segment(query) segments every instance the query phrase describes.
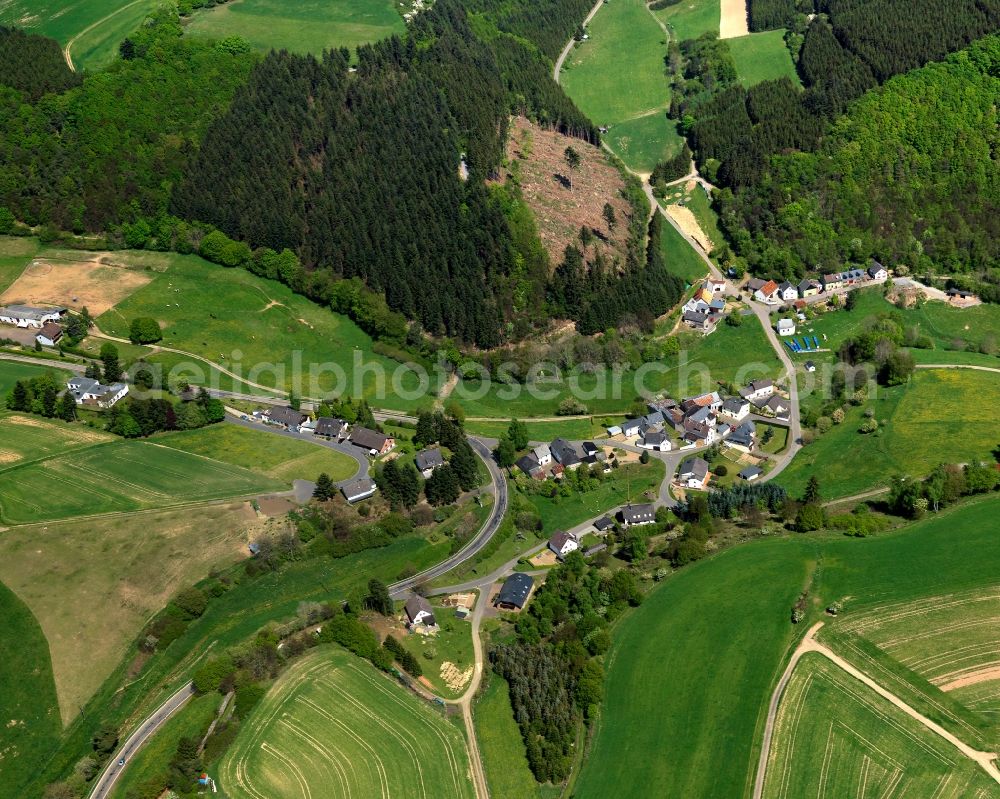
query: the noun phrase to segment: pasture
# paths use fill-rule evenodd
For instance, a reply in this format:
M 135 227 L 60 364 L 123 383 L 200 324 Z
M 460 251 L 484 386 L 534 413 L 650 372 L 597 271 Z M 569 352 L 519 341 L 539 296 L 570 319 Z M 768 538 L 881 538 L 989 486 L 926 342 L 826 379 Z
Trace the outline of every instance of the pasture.
M 0 660 L 0 717 L 4 720 L 0 732 L 0 799 L 19 799 L 24 795 L 23 786 L 31 775 L 34 763 L 45 756 L 57 742 L 62 729 L 47 642 L 40 626 L 25 603 L 0 582 L 0 613 L 5 621 L 0 631 L 0 649 L 5 654 Z
M 127 339 L 130 321 L 137 316 L 150 316 L 159 320 L 163 331 L 161 346 L 172 347 L 217 362 L 242 378 L 269 387 L 292 390 L 304 397 L 344 393 L 368 399 L 374 406 L 408 410 L 427 402 L 428 389 L 414 372 L 398 362 L 373 352 L 373 341 L 350 320 L 316 304 L 276 281 L 262 279 L 242 269 L 229 269 L 209 263 L 198 256 L 160 255 L 153 280 L 98 318 L 98 325 L 104 333 Z M 116 253 L 128 262 L 143 263 L 144 253 Z M 197 361 L 192 368 L 208 368 Z
M 157 511 L 80 521 L 73 520 L 7 529 L 0 537 L 0 579 L 30 608 L 47 640 L 64 724 L 69 722 L 125 655 L 143 625 L 181 588 L 191 585 L 214 568 L 227 566 L 246 555 L 246 529 L 253 516 L 242 501 L 193 509 Z
M 692 799 L 747 795 L 752 783 L 764 715 L 772 688 L 796 639 L 808 627 L 809 618 L 797 627 L 788 622 L 792 604 L 803 589 L 809 587 L 809 614 L 815 619 L 830 603 L 853 596 L 842 619 L 871 606 L 971 590 L 996 583 L 1000 560 L 993 520 L 1000 509 L 1000 497 L 993 495 L 949 510 L 895 532 L 864 539 L 814 535 L 751 542 L 681 569 L 649 594 L 643 605 L 620 622 L 607 661 L 606 697 L 589 756 L 577 780 L 577 798 L 652 795 Z M 951 701 L 922 702 L 917 688 L 908 691 L 902 681 L 887 687 L 960 736 L 969 736 L 968 723 L 989 726 Z M 650 680 L 649 674 L 668 674 L 670 679 Z
M 260 799 L 265 796 L 303 797 L 398 796 L 425 797 L 473 797 L 466 746 L 458 727 L 445 720 L 439 712 L 373 669 L 370 665 L 338 648 L 323 647 L 295 663 L 277 682 L 244 725 L 220 765 L 218 781 L 229 799 Z
M 626 164 L 640 174 L 649 174 L 659 162 L 664 161 L 675 155 L 683 146 L 683 139 L 677 131 L 677 121 L 668 118 L 665 111 L 660 110 L 655 112 L 611 124 L 608 133 L 602 137 L 610 149 Z
M 965 433 L 978 427 L 993 428 L 1000 420 L 1000 410 L 992 403 L 978 400 L 996 395 L 999 376 L 988 372 L 956 369 L 918 370 L 908 385 L 886 389 L 880 387 L 876 398 L 859 407 L 850 407 L 843 423 L 835 426 L 803 449 L 777 480 L 797 497 L 813 472 L 819 477 L 826 499 L 846 496 L 888 483 L 894 473 L 922 477 L 940 462 L 964 463 L 974 459 L 987 460 L 996 444 L 992 437 Z M 858 432 L 867 408 L 873 409 L 881 427 L 874 433 L 865 435 Z M 851 458 L 844 458 L 845 451 L 853 453 Z
M 114 435 L 74 424 L 15 413 L 0 413 L 0 469 L 19 463 L 54 456 L 80 448 L 114 440 Z
M 138 27 L 146 16 L 158 6 L 157 0 L 9 0 L 0 7 L 0 24 L 15 25 L 55 39 L 65 47 L 69 46 L 74 65 L 77 70 L 96 70 L 116 58 L 121 40 Z
M 2 292 L 19 277 L 38 249 L 39 245 L 36 239 L 23 237 L 0 236 L 0 292 Z
M 295 439 L 260 430 L 249 429 L 238 425 L 222 423 L 195 430 L 173 433 L 156 438 L 157 444 L 236 466 L 242 466 L 286 483 L 299 479 L 315 480 L 320 473 L 325 472 L 336 482 L 352 476 L 357 470 L 357 462 L 349 456 L 305 438 Z
M 8 467 L 0 472 L 0 518 L 12 525 L 89 515 L 119 512 L 246 495 L 283 488 L 285 483 L 248 470 L 145 441 L 118 440 L 94 445 L 71 452 Z
M 526 420 L 524 423 L 527 429 L 530 441 L 550 442 L 557 437 L 562 437 L 568 440 L 585 440 L 606 434 L 605 427 L 594 417 L 540 422 Z M 465 426 L 466 431 L 471 434 L 498 439 L 507 432 L 510 424 L 508 420 L 485 421 L 481 420 L 467 420 Z M 609 424 L 617 424 L 617 418 L 613 421 L 609 420 Z
M 588 26 L 589 39 L 574 46 L 564 65 L 560 81 L 568 95 L 597 125 L 614 125 L 650 115 L 662 118 L 669 101 L 669 82 L 665 73 L 666 35 L 646 9 L 643 0 L 621 0 L 602 7 Z M 615 150 L 633 170 L 648 166 L 652 152 L 661 152 L 676 142 L 676 131 L 671 132 L 665 122 L 653 128 L 655 122 L 642 125 L 629 139 L 642 137 L 645 142 L 641 150 Z M 633 161 L 634 154 L 641 156 Z
M 702 34 L 711 31 L 718 33 L 720 29 L 721 11 L 720 0 L 680 0 L 680 2 L 655 12 L 656 17 L 667 26 L 679 41 L 696 38 Z
M 726 39 L 741 82 L 746 88 L 768 80 L 774 80 L 787 77 L 796 85 L 801 84 L 789 50 L 784 41 L 785 30 L 779 29 Z
M 763 796 L 767 799 L 797 799 L 804 796 L 861 797 L 915 796 L 948 799 L 1000 797 L 1000 789 L 975 763 L 961 754 L 957 749 L 817 653 L 807 653 L 797 665 L 779 707 Z
M 209 9 L 197 10 L 186 23 L 186 32 L 218 38 L 235 35 L 243 37 L 255 48 L 266 51 L 271 49 L 320 55 L 326 50 L 344 47 L 354 51 L 357 46 L 405 32 L 404 21 L 390 0 L 297 0 L 233 0 Z

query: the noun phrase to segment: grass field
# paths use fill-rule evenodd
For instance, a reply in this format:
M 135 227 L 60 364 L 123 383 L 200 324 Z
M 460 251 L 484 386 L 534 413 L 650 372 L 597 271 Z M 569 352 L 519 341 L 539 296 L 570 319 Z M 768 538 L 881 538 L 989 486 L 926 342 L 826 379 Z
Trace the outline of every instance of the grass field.
M 4 623 L 0 629 L 0 649 L 5 654 L 0 660 L 0 718 L 4 719 L 0 732 L 0 796 L 4 799 L 21 799 L 23 785 L 31 775 L 33 764 L 43 757 L 58 741 L 61 725 L 47 641 L 38 623 L 27 606 L 12 592 L 0 582 L 0 610 Z
M 749 795 L 765 709 L 784 658 L 810 619 L 795 627 L 788 620 L 793 600 L 811 581 L 809 611 L 814 619 L 832 602 L 853 596 L 842 619 L 876 605 L 972 590 L 996 583 L 1000 560 L 993 520 L 1000 509 L 1000 497 L 993 496 L 952 509 L 893 533 L 860 540 L 830 535 L 756 541 L 687 567 L 665 581 L 617 629 L 607 665 L 606 700 L 587 761 L 577 781 L 575 795 L 581 799 L 613 795 L 705 798 Z M 978 721 L 975 717 L 948 719 L 962 710 L 957 704 L 919 705 L 920 692 L 903 693 L 903 685 L 890 688 L 949 729 Z M 669 679 L 649 679 L 654 674 L 669 675 Z
M 612 151 L 630 167 L 640 173 L 650 173 L 657 164 L 675 155 L 682 148 L 683 140 L 677 130 L 676 121 L 668 118 L 664 110 L 647 114 L 611 124 L 608 132 L 603 138 Z
M 809 653 L 797 665 L 779 707 L 764 793 L 765 799 L 797 799 L 804 796 L 931 797 L 938 799 L 983 799 L 1000 796 L 1000 788 L 973 762 L 955 748 L 820 655 Z
M 468 774 L 468 757 L 462 734 L 437 711 L 342 649 L 323 648 L 298 661 L 283 675 L 247 721 L 220 765 L 218 781 L 230 799 L 259 799 L 263 796 L 344 797 L 355 796 L 472 797 L 474 793 Z
M 8 523 L 21 524 L 112 512 L 125 512 L 174 504 L 238 496 L 283 488 L 285 483 L 251 471 L 146 441 L 119 440 L 80 448 L 70 453 L 15 465 L 0 471 L 0 516 Z
M 97 325 L 107 334 L 127 338 L 130 320 L 138 316 L 151 316 L 160 320 L 164 335 L 161 344 L 199 355 L 221 364 L 242 377 L 265 386 L 294 390 L 302 397 L 344 392 L 366 397 L 374 406 L 408 410 L 427 402 L 426 387 L 421 390 L 417 376 L 393 360 L 373 353 L 371 339 L 349 320 L 319 306 L 276 281 L 263 280 L 242 269 L 225 269 L 195 256 L 161 255 L 148 265 L 157 271 L 152 281 L 100 317 Z M 400 368 L 399 388 L 410 393 L 404 400 L 393 387 L 393 374 Z M 144 253 L 116 253 L 117 257 L 129 261 L 149 255 Z M 191 362 L 194 370 L 207 370 L 204 364 Z M 376 370 L 385 375 L 380 385 Z
M 324 471 L 336 482 L 352 476 L 357 471 L 357 462 L 348 456 L 327 447 L 305 440 L 298 440 L 231 424 L 218 424 L 196 430 L 174 433 L 155 439 L 158 444 L 237 466 L 242 466 L 286 483 L 299 479 L 313 480 Z
M 0 6 L 0 24 L 15 25 L 55 39 L 65 46 L 73 41 L 71 53 L 77 71 L 84 69 L 93 70 L 105 65 L 116 57 L 121 40 L 138 27 L 142 21 L 159 3 L 155 0 L 9 0 Z
M 987 304 L 961 309 L 942 302 L 924 302 L 921 307 L 908 310 L 902 313 L 907 324 L 917 326 L 922 333 L 931 337 L 935 344 L 936 349 L 944 349 L 956 342 L 980 344 L 985 338 L 991 338 L 995 346 L 1000 345 L 1000 306 Z
M 119 662 L 147 619 L 165 605 L 176 591 L 197 581 L 212 569 L 228 565 L 246 555 L 246 527 L 251 516 L 240 502 L 189 509 L 147 512 L 85 521 L 70 521 L 13 528 L 0 535 L 0 579 L 26 603 L 37 619 L 48 641 L 63 720 L 68 723 Z
M 474 707 L 474 719 L 479 747 L 491 795 L 495 799 L 527 799 L 541 795 L 541 791 L 529 768 L 524 743 L 510 705 L 508 684 L 500 677 L 494 674 L 488 676 L 488 685 L 476 699 Z
M 785 30 L 779 29 L 739 37 L 726 40 L 735 63 L 740 80 L 743 85 L 749 87 L 765 81 L 787 77 L 796 85 L 801 84 L 789 50 L 784 41 Z
M 660 246 L 668 271 L 680 277 L 690 284 L 708 275 L 708 266 L 700 256 L 672 225 L 665 221 L 662 226 L 661 242 Z
M 721 11 L 719 0 L 681 0 L 681 2 L 653 13 L 671 29 L 679 41 L 695 38 L 708 31 L 719 32 Z
M 51 368 L 42 366 L 4 360 L 0 360 L 0 404 L 5 402 L 7 395 L 17 381 L 37 377 L 47 372 L 52 372 L 61 378 L 70 376 L 68 372 L 59 369 L 56 363 Z M 2 328 L 0 328 L 0 335 L 2 335 Z
M 20 276 L 40 246 L 35 238 L 19 237 L 0 236 L 0 294 Z
M 404 31 L 405 27 L 391 0 L 295 0 L 236 0 L 194 13 L 185 31 L 220 38 L 232 35 L 240 35 L 258 49 L 285 49 L 292 52 L 321 54 L 324 50 L 346 47 L 353 51 L 358 45 L 379 40 Z
M 78 425 L 21 414 L 0 412 L 0 468 L 6 468 L 15 464 L 60 455 L 82 447 L 115 440 L 112 434 Z
M 571 419 L 549 422 L 541 422 L 525 421 L 530 441 L 542 441 L 547 443 L 558 437 L 562 437 L 568 440 L 585 440 L 604 434 L 605 428 L 598 419 L 593 417 L 584 419 Z M 498 421 L 467 421 L 465 427 L 468 433 L 497 439 L 507 432 L 510 423 L 507 419 Z
M 665 35 L 645 8 L 643 0 L 621 0 L 603 5 L 588 27 L 589 39 L 574 47 L 564 65 L 561 82 L 568 95 L 596 124 L 614 126 L 651 115 L 650 122 L 637 123 L 638 129 L 625 131 L 627 142 L 619 141 L 620 133 L 613 127 L 608 142 L 627 165 L 639 171 L 648 171 L 651 160 L 657 154 L 679 145 L 676 132 L 666 122 L 661 111 L 666 109 L 669 99 L 669 88 L 663 59 L 666 52 Z M 628 144 L 627 148 L 618 149 L 615 142 Z
M 996 396 L 1000 375 L 970 370 L 918 370 L 907 387 L 879 388 L 878 398 L 848 412 L 845 421 L 803 448 L 778 480 L 798 497 L 813 472 L 818 476 L 827 498 L 846 496 L 888 483 L 893 474 L 925 475 L 937 464 L 943 462 L 963 463 L 974 459 L 987 460 L 996 444 L 992 435 L 971 433 L 975 430 L 993 429 L 1000 420 L 1000 410 L 991 402 L 978 402 L 974 398 Z M 881 428 L 874 434 L 863 435 L 858 432 L 865 408 L 873 408 Z M 851 458 L 843 457 L 849 450 Z

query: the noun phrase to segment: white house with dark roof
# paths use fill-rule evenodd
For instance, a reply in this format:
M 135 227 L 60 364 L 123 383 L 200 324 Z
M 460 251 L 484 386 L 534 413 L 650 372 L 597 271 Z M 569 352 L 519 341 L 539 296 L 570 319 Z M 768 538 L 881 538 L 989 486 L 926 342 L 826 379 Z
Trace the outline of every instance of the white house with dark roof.
M 704 489 L 709 477 L 709 464 L 703 459 L 699 457 L 694 457 L 688 459 L 681 463 L 678 473 L 678 482 L 685 487 L 697 489 Z
M 548 444 L 542 443 L 535 447 L 532 451 L 533 456 L 540 466 L 546 466 L 552 462 L 552 454 Z
M 763 472 L 758 466 L 750 465 L 741 470 L 738 474 L 738 477 L 744 481 L 751 482 L 762 477 Z
M 789 302 L 798 299 L 798 291 L 797 286 L 787 281 L 785 281 L 778 285 L 778 294 L 781 300 Z
M 790 409 L 790 404 L 788 400 L 778 394 L 774 394 L 761 406 L 761 409 L 770 413 L 777 417 L 787 417 Z
M 441 448 L 423 449 L 416 454 L 414 461 L 416 467 L 425 479 L 429 478 L 434 471 L 445 464 Z
M 349 424 L 344 420 L 328 417 L 318 417 L 316 421 L 314 434 L 321 437 L 339 440 L 347 436 L 349 429 Z
M 275 406 L 267 409 L 264 414 L 265 421 L 272 424 L 284 427 L 293 432 L 297 432 L 300 425 L 304 423 L 309 417 L 300 411 L 287 407 L 281 407 Z
M 795 335 L 796 329 L 795 321 L 789 318 L 780 318 L 776 325 L 776 330 L 779 336 L 786 337 Z
M 434 614 L 433 608 L 427 599 L 417 594 L 412 594 L 407 600 L 404 606 L 404 611 L 410 628 L 418 626 L 432 627 L 436 626 L 436 620 Z
M 70 379 L 67 383 L 67 389 L 78 405 L 95 405 L 101 408 L 110 408 L 128 394 L 128 387 L 125 383 L 117 382 L 107 385 L 102 385 L 99 381 L 86 377 L 78 376 Z
M 666 433 L 662 431 L 651 431 L 643 435 L 645 436 L 636 443 L 638 447 L 645 449 L 662 452 L 666 452 L 672 450 L 672 444 Z
M 756 403 L 757 402 L 771 396 L 775 391 L 775 385 L 773 380 L 769 379 L 760 379 L 749 382 L 740 392 L 741 396 L 746 400 Z
M 730 397 L 725 400 L 719 412 L 719 415 L 737 421 L 741 421 L 749 415 L 750 411 L 750 402 L 744 398 Z
M 342 494 L 349 503 L 353 503 L 371 497 L 376 493 L 377 487 L 374 481 L 370 478 L 365 477 L 354 480 L 344 485 L 341 489 Z
M 354 427 L 351 433 L 349 439 L 352 444 L 368 451 L 369 453 L 377 455 L 383 455 L 392 450 L 395 446 L 395 438 L 364 427 Z
M 725 440 L 725 444 L 729 447 L 737 450 L 749 453 L 752 449 L 755 443 L 756 437 L 756 427 L 752 421 L 747 420 L 742 424 L 731 431 L 729 435 Z
M 873 261 L 866 271 L 869 280 L 880 282 L 884 282 L 888 277 L 888 272 L 884 266 L 877 261 Z
M 548 547 L 560 560 L 564 559 L 567 555 L 579 548 L 579 543 L 575 536 L 570 533 L 562 531 L 558 531 L 548 540 Z
M 618 517 L 622 525 L 626 527 L 633 526 L 640 526 L 655 523 L 655 509 L 653 504 L 628 504 L 620 509 L 618 513 Z
M 63 336 L 63 329 L 59 324 L 52 322 L 46 322 L 35 336 L 36 341 L 43 346 L 50 347 L 55 347 Z

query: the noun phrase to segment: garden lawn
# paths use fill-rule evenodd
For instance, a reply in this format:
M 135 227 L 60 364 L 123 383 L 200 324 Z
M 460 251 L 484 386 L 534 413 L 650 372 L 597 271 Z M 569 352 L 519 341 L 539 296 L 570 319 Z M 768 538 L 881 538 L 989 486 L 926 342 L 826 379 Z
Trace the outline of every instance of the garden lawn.
M 1000 375 L 972 370 L 943 369 L 939 370 L 918 370 L 907 387 L 879 388 L 877 398 L 858 408 L 849 408 L 844 423 L 833 427 L 799 452 L 778 480 L 793 496 L 800 496 L 811 474 L 818 476 L 826 499 L 850 495 L 888 484 L 894 473 L 922 477 L 940 462 L 964 463 L 974 459 L 988 460 L 997 438 L 988 433 L 1000 423 L 1000 410 L 995 403 L 977 402 L 974 398 L 996 396 Z M 862 434 L 857 431 L 864 420 L 863 411 L 872 408 L 881 427 L 873 434 Z
M 631 168 L 642 174 L 650 173 L 657 164 L 674 156 L 682 147 L 683 139 L 677 131 L 677 121 L 668 118 L 663 110 L 609 125 L 609 133 L 602 138 L 614 153 Z
M 307 439 L 295 439 L 262 430 L 254 430 L 234 424 L 222 423 L 194 430 L 167 434 L 156 438 L 157 444 L 260 472 L 285 483 L 298 479 L 313 480 L 324 471 L 336 482 L 349 478 L 358 470 L 357 462 L 349 456 Z
M 714 31 L 717 35 L 720 27 L 721 9 L 719 0 L 680 0 L 680 2 L 655 12 L 656 16 L 669 27 L 679 41 L 696 38 L 705 32 Z
M 468 680 L 457 691 L 447 686 L 441 670 L 444 663 L 452 663 L 460 672 L 467 673 L 470 680 L 475 661 L 472 638 L 472 626 L 470 621 L 456 618 L 454 607 L 445 607 L 435 602 L 433 606 L 435 619 L 440 629 L 435 635 L 407 634 L 401 641 L 402 645 L 416 657 L 422 668 L 424 678 L 430 682 L 433 691 L 442 698 L 457 699 L 465 692 Z
M 68 723 L 125 656 L 148 617 L 162 608 L 177 591 L 192 584 L 213 569 L 225 567 L 247 555 L 245 529 L 251 515 L 243 502 L 210 506 L 26 526 L 9 529 L 0 536 L 0 579 L 27 604 L 48 640 L 52 663 L 63 721 Z
M 785 30 L 777 29 L 726 40 L 735 63 L 741 83 L 747 88 L 768 80 L 773 80 L 788 77 L 796 86 L 801 84 L 789 50 L 784 41 Z
M 235 35 L 241 36 L 257 49 L 266 51 L 271 49 L 320 55 L 326 50 L 345 47 L 353 51 L 359 45 L 402 34 L 406 27 L 392 0 L 297 0 L 293 3 L 286 0 L 239 0 L 195 12 L 186 26 L 186 32 L 220 38 Z
M 298 660 L 280 678 L 244 724 L 219 767 L 218 783 L 230 799 L 258 799 L 263 796 L 366 796 L 474 797 L 466 747 L 459 727 L 446 720 L 440 712 L 358 658 L 339 648 L 323 647 Z
M 248 470 L 145 441 L 119 440 L 95 445 L 72 453 L 12 466 L 0 471 L 0 514 L 7 523 L 20 524 L 80 516 L 167 506 L 173 504 L 240 496 L 282 488 L 286 483 Z
M 0 613 L 5 621 L 0 631 L 0 649 L 5 654 L 0 660 L 0 716 L 4 720 L 0 740 L 3 756 L 0 760 L 0 799 L 19 799 L 24 796 L 23 787 L 32 774 L 34 765 L 57 744 L 62 727 L 50 661 L 48 644 L 38 623 L 27 606 L 11 591 L 0 582 Z
M 367 399 L 372 405 L 406 411 L 427 403 L 427 389 L 420 386 L 418 375 L 397 361 L 373 353 L 373 341 L 350 320 L 316 304 L 278 282 L 262 279 L 243 269 L 229 269 L 212 264 L 196 256 L 169 255 L 157 262 L 153 280 L 101 316 L 97 322 L 104 333 L 127 338 L 132 318 L 148 315 L 159 320 L 164 334 L 160 344 L 207 358 L 248 380 L 272 388 L 291 390 L 303 397 L 345 393 Z M 119 256 L 132 261 L 139 254 L 125 253 Z M 206 365 L 195 361 L 197 368 L 207 369 Z M 393 377 L 399 369 L 396 389 Z
M 514 718 L 510 702 L 508 684 L 497 674 L 489 674 L 487 687 L 476 698 L 473 711 L 477 738 L 492 799 L 527 799 L 539 795 L 539 787 L 530 770 L 520 730 Z

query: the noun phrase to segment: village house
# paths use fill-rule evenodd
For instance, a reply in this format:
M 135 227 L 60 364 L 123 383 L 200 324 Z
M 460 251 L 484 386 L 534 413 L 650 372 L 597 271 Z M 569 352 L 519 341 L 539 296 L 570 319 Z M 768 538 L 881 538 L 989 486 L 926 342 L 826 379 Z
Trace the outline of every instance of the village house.
M 500 591 L 494 601 L 494 606 L 501 609 L 511 611 L 524 609 L 533 588 L 534 582 L 533 577 L 521 572 L 516 572 L 506 579 Z
M 371 497 L 376 493 L 377 487 L 375 483 L 372 479 L 366 477 L 357 479 L 346 484 L 341 488 L 342 494 L 349 503 L 353 503 Z
M 74 377 L 67 382 L 67 389 L 78 405 L 95 405 L 101 408 L 110 408 L 127 395 L 129 390 L 127 384 L 116 382 L 109 385 L 103 385 L 99 381 L 85 377 Z
M 779 286 L 774 280 L 767 280 L 761 287 L 754 291 L 754 298 L 767 304 L 778 304 L 782 301 L 779 292 Z
M 787 281 L 785 281 L 778 285 L 778 293 L 782 301 L 791 302 L 797 299 L 799 295 L 797 287 L 793 284 Z
M 759 406 L 762 410 L 768 412 L 774 416 L 787 418 L 790 408 L 789 401 L 777 394 L 773 394 L 763 405 Z
M 46 322 L 35 336 L 36 341 L 43 346 L 50 347 L 55 347 L 63 336 L 63 330 L 61 326 L 53 322 Z
M 641 418 L 637 418 L 635 419 L 626 419 L 625 421 L 621 426 L 621 433 L 627 438 L 638 436 L 640 434 Z
M 23 305 L 9 305 L 0 307 L 0 322 L 22 328 L 42 328 L 47 322 L 58 322 L 67 311 L 64 307 L 45 308 Z
M 335 439 L 339 441 L 347 436 L 349 429 L 349 425 L 346 421 L 329 417 L 319 417 L 316 420 L 314 435 L 332 440 Z
M 564 559 L 568 554 L 579 548 L 579 543 L 574 535 L 570 533 L 562 531 L 557 531 L 549 540 L 547 546 L 560 560 Z
M 718 431 L 714 425 L 686 420 L 684 426 L 683 438 L 685 442 L 696 446 L 712 444 L 718 439 Z
M 877 261 L 873 260 L 867 271 L 868 280 L 869 279 L 876 282 L 883 282 L 888 279 L 888 272 L 886 268 Z
M 436 626 L 436 620 L 434 614 L 433 608 L 427 599 L 417 594 L 412 594 L 407 600 L 404 606 L 404 612 L 408 621 L 408 625 L 411 629 L 419 625 L 426 627 L 432 627 Z
M 762 476 L 763 472 L 759 467 L 751 465 L 744 468 L 738 474 L 739 478 L 748 482 L 752 482 Z
M 705 280 L 704 285 L 707 288 L 711 291 L 713 295 L 724 295 L 726 291 L 726 280 L 718 280 L 710 277 Z
M 725 400 L 719 412 L 719 416 L 724 416 L 735 421 L 740 421 L 750 414 L 750 402 L 742 398 L 731 397 Z
M 756 437 L 756 429 L 754 423 L 748 420 L 731 431 L 725 442 L 728 447 L 748 453 L 752 450 Z
M 415 455 L 414 463 L 418 470 L 425 479 L 429 478 L 434 470 L 446 464 L 445 463 L 442 452 L 439 448 L 423 449 Z
M 637 446 L 650 450 L 664 452 L 672 450 L 672 445 L 666 433 L 661 431 L 650 431 L 638 442 Z
M 758 278 L 751 277 L 747 279 L 745 286 L 747 292 L 753 295 L 769 282 L 767 280 Z
M 647 408 L 652 412 L 658 411 L 666 417 L 667 412 L 672 409 L 678 407 L 678 403 L 670 398 L 658 398 L 647 403 Z
M 557 438 L 550 443 L 549 447 L 552 457 L 555 461 L 566 469 L 572 469 L 576 468 L 581 464 L 582 460 L 579 453 L 574 445 L 562 438 Z
M 620 509 L 618 513 L 619 520 L 624 527 L 635 526 L 640 526 L 655 523 L 655 507 L 651 504 L 637 504 L 639 505 L 628 504 Z
M 708 332 L 714 328 L 718 318 L 706 312 L 698 311 L 683 311 L 682 320 L 690 328 L 704 332 Z
M 549 445 L 543 443 L 535 447 L 532 452 L 533 456 L 540 466 L 546 466 L 552 462 L 552 455 Z
M 614 527 L 614 520 L 608 515 L 606 515 L 594 521 L 592 525 L 596 532 L 603 534 L 605 534 Z
M 708 407 L 713 413 L 717 413 L 722 405 L 723 401 L 719 393 L 714 391 L 705 394 L 683 400 L 681 407 L 687 412 L 688 408 L 692 406 Z
M 534 455 L 529 453 L 523 456 L 516 461 L 515 466 L 525 475 L 533 479 L 545 479 L 544 471 Z
M 796 331 L 796 326 L 794 320 L 789 318 L 782 318 L 777 321 L 776 329 L 779 336 L 785 337 L 794 335 Z
M 824 292 L 828 292 L 834 290 L 844 288 L 844 281 L 841 273 L 830 273 L 822 276 L 821 280 Z
M 744 388 L 739 391 L 744 400 L 756 403 L 761 400 L 771 396 L 775 391 L 775 385 L 773 380 L 769 379 L 760 379 L 749 382 Z
M 821 283 L 813 279 L 804 279 L 799 283 L 797 288 L 799 296 L 804 299 L 813 296 L 818 295 L 822 289 Z
M 271 424 L 283 427 L 293 432 L 297 432 L 300 425 L 308 419 L 308 416 L 300 411 L 287 407 L 271 407 L 266 410 L 263 416 L 265 422 Z
M 350 442 L 356 446 L 366 450 L 371 454 L 379 456 L 384 455 L 390 451 L 395 447 L 395 441 L 393 437 L 378 432 L 364 427 L 355 427 L 350 435 Z
M 678 475 L 678 482 L 685 487 L 696 489 L 704 489 L 709 477 L 709 464 L 703 459 L 699 457 L 694 457 L 686 460 L 680 465 Z

